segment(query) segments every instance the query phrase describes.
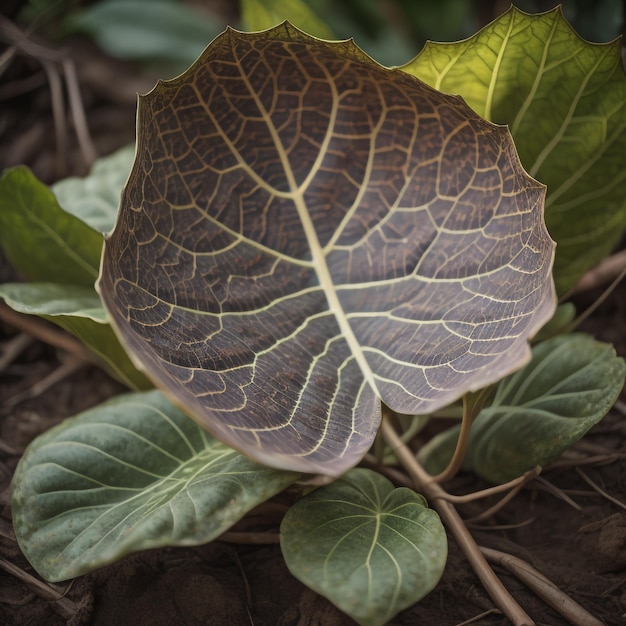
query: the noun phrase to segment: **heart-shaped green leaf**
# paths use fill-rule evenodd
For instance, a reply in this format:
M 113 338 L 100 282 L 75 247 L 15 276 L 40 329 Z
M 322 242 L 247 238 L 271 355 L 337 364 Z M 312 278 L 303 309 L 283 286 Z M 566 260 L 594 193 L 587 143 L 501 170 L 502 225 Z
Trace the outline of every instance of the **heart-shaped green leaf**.
M 106 243 L 99 289 L 121 338 L 153 379 L 219 438 L 258 461 L 282 468 L 338 475 L 357 463 L 373 442 L 380 420 L 380 400 L 401 413 L 427 413 L 514 370 L 530 357 L 527 340 L 551 315 L 555 307 L 551 271 L 553 247 L 542 218 L 543 187 L 522 170 L 508 131 L 482 120 L 460 99 L 437 92 L 404 72 L 377 65 L 351 42 L 321 42 L 286 24 L 267 32 L 246 34 L 228 30 L 214 41 L 192 67 L 177 79 L 162 83 L 139 103 L 137 157 L 123 196 L 116 227 Z
M 601 45 L 583 41 L 564 18 L 560 8 L 538 15 L 528 15 L 513 7 L 470 39 L 453 43 L 428 43 L 418 57 L 402 68 L 438 89 L 463 96 L 473 109 L 487 119 L 510 126 L 522 162 L 531 174 L 547 185 L 546 220 L 550 233 L 558 243 L 554 273 L 559 293 L 568 290 L 586 270 L 606 256 L 623 235 L 626 223 L 626 80 L 619 41 Z
M 441 577 L 447 558 L 447 542 L 445 530 L 437 514 L 427 507 L 423 497 L 408 488 L 396 488 L 385 478 L 370 470 L 354 469 L 330 485 L 318 489 L 303 498 L 290 508 L 281 525 L 281 546 L 285 560 L 291 572 L 308 586 L 327 598 L 361 624 L 369 626 L 382 625 L 403 609 L 418 601 L 433 589 Z
M 249 510 L 292 483 L 299 475 L 259 466 L 215 440 L 171 404 L 157 391 L 123 395 L 65 422 L 40 436 L 30 445 L 18 466 L 13 482 L 13 519 L 16 536 L 25 555 L 41 575 L 52 582 L 74 577 L 118 559 L 132 552 L 161 546 L 202 544 L 209 541 L 226 530 Z
M 624 386 L 626 364 L 611 345 L 598 342 L 589 336 L 581 334 L 569 334 L 545 341 L 534 348 L 532 360 L 526 367 L 500 382 L 490 406 L 483 409 L 473 424 L 464 464 L 465 468 L 494 483 L 502 483 L 517 477 L 537 465 L 545 465 L 557 458 L 607 414 Z M 429 471 L 436 473 L 445 467 L 453 452 L 459 432 L 457 427 L 440 434 L 420 450 L 419 457 Z

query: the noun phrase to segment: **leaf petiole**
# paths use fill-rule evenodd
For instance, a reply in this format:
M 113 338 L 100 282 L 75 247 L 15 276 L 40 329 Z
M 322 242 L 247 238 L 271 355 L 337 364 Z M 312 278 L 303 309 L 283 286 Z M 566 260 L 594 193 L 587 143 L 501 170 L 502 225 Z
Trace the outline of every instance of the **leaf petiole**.
M 460 431 L 455 450 L 453 456 L 448 465 L 444 470 L 432 478 L 433 481 L 440 483 L 449 480 L 454 477 L 461 467 L 468 446 L 471 427 L 475 419 L 481 411 L 492 392 L 495 387 L 493 384 L 476 392 L 469 392 L 463 396 L 463 414 Z

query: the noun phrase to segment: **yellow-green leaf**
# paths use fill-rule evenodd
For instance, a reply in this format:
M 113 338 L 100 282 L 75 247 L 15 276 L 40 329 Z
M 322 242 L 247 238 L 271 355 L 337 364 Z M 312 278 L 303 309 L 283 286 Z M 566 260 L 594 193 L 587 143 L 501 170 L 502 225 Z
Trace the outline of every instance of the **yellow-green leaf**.
M 581 39 L 564 18 L 560 8 L 538 15 L 528 15 L 513 7 L 470 39 L 453 43 L 428 43 L 422 52 L 402 69 L 442 91 L 461 95 L 473 109 L 486 119 L 509 126 L 523 164 L 530 174 L 547 185 L 546 220 L 549 231 L 558 244 L 554 271 L 558 291 L 563 294 L 584 272 L 603 258 L 620 239 L 626 226 L 626 80 L 619 41 L 603 44 L 591 44 Z
M 240 0 L 241 19 L 244 29 L 250 31 L 259 31 L 271 28 L 287 20 L 292 24 L 312 35 L 325 39 L 333 39 L 334 35 L 330 27 L 302 0 Z

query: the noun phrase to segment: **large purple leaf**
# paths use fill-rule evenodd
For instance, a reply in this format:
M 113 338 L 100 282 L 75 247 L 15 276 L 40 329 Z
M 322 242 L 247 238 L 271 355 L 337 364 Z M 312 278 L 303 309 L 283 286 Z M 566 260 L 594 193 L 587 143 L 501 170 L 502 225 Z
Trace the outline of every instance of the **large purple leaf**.
M 402 413 L 427 413 L 520 367 L 529 357 L 527 340 L 554 312 L 552 273 L 553 245 L 543 222 L 544 187 L 524 173 L 507 129 L 481 120 L 462 100 L 438 92 L 403 72 L 380 67 L 350 42 L 323 43 L 286 24 L 262 33 L 246 34 L 228 30 L 214 41 L 190 69 L 175 80 L 161 83 L 139 102 L 137 157 L 123 196 L 117 224 L 106 244 L 99 288 L 114 325 L 136 361 L 160 387 L 217 437 L 261 462 L 292 470 L 338 474 L 357 463 L 371 444 L 380 423 L 380 400 Z

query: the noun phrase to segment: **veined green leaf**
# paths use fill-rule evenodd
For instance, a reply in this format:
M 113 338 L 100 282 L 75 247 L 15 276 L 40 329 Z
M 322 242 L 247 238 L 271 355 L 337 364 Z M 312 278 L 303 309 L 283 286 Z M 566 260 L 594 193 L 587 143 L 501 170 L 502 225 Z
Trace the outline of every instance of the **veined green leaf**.
M 522 163 L 531 175 L 547 185 L 546 220 L 549 231 L 558 244 L 554 271 L 558 291 L 563 294 L 584 272 L 603 258 L 620 239 L 626 226 L 626 82 L 619 40 L 606 44 L 591 44 L 580 39 L 564 18 L 559 8 L 540 15 L 528 15 L 512 7 L 498 19 L 467 40 L 454 43 L 428 43 L 417 58 L 402 68 L 440 90 L 461 95 L 482 117 L 510 126 Z
M 623 387 L 626 373 L 626 364 L 611 345 L 598 342 L 589 336 L 581 334 L 568 334 L 544 341 L 533 349 L 533 359 L 527 366 L 501 381 L 490 406 L 483 409 L 472 426 L 469 444 L 464 463 L 465 468 L 494 483 L 502 483 L 521 475 L 537 465 L 545 465 L 557 458 L 605 416 L 613 405 Z M 444 467 L 452 456 L 459 430 L 454 428 L 440 434 L 420 450 L 419 457 L 429 471 L 436 473 Z
M 339 475 L 357 463 L 370 446 L 380 423 L 380 400 L 399 413 L 427 413 L 516 369 L 530 357 L 527 339 L 552 315 L 555 305 L 551 271 L 553 247 L 542 218 L 543 187 L 523 172 L 508 131 L 481 119 L 458 98 L 441 94 L 401 71 L 382 68 L 350 42 L 329 43 L 312 38 L 287 23 L 264 33 L 246 34 L 230 30 L 216 39 L 192 68 L 173 81 L 161 83 L 139 104 L 137 157 L 123 196 L 116 226 L 106 243 L 99 289 L 121 339 L 151 378 L 219 438 L 260 462 L 285 469 Z
M 0 244 L 7 258 L 20 274 L 30 280 L 92 287 L 98 275 L 103 240 L 102 235 L 79 219 L 63 210 L 48 187 L 42 183 L 25 167 L 20 166 L 5 171 L 0 178 Z
M 0 297 L 13 309 L 21 313 L 36 315 L 42 317 L 68 331 L 82 341 L 90 351 L 96 355 L 105 369 L 115 378 L 132 389 L 146 389 L 152 387 L 150 381 L 133 365 L 108 322 L 108 318 L 99 296 L 92 287 L 51 283 L 11 283 L 0 285 Z
M 97 231 L 103 233 L 111 231 L 115 223 L 121 192 L 130 172 L 134 158 L 134 145 L 129 145 L 108 156 L 98 159 L 87 177 L 70 177 L 58 182 L 51 187 L 61 207 L 69 213 L 77 217 Z
M 407 488 L 396 488 L 385 478 L 370 470 L 354 469 L 330 485 L 318 489 L 303 498 L 290 508 L 281 525 L 281 546 L 286 563 L 294 576 L 328 599 L 362 625 L 377 626 L 388 622 L 396 613 L 418 601 L 433 589 L 441 577 L 447 558 L 447 543 L 445 530 L 436 512 L 428 508 L 422 496 Z
M 38 572 L 49 581 L 65 580 L 98 568 L 133 552 L 162 546 L 195 545 L 208 542 L 221 534 L 253 507 L 290 485 L 298 475 L 258 466 L 212 438 L 156 391 L 121 396 L 68 420 L 37 438 L 29 447 L 19 464 L 13 482 L 13 521 L 17 539 L 23 552 Z

